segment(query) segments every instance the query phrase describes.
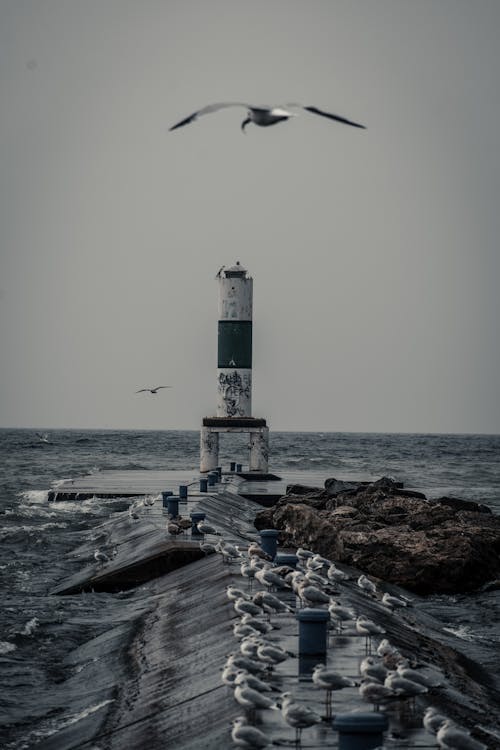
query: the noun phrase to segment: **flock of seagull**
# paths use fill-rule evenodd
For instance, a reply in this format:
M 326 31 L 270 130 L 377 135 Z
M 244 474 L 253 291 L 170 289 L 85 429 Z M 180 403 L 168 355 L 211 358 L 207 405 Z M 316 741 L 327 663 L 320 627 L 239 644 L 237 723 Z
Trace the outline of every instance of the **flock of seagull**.
M 341 601 L 341 588 L 350 577 L 332 561 L 312 551 L 300 547 L 296 550 L 297 566 L 277 565 L 256 541 L 245 548 L 223 539 L 220 531 L 205 519 L 197 522 L 196 529 L 201 537 L 197 543 L 204 554 L 219 554 L 224 564 L 238 565 L 242 585 L 228 584 L 225 594 L 233 607 L 236 619 L 231 630 L 237 644 L 228 655 L 221 672 L 222 682 L 233 690 L 234 699 L 245 712 L 232 721 L 231 738 L 236 746 L 249 749 L 266 747 L 273 743 L 270 737 L 256 725 L 258 711 L 272 710 L 279 712 L 285 724 L 295 731 L 295 747 L 301 746 L 302 731 L 329 720 L 333 717 L 332 697 L 334 692 L 346 689 L 357 689 L 361 698 L 372 705 L 376 711 L 393 703 L 408 706 L 414 711 L 416 698 L 439 689 L 443 683 L 438 671 L 404 655 L 388 640 L 384 629 L 371 619 Z M 320 662 L 311 673 L 312 684 L 316 689 L 325 691 L 325 715 L 321 715 L 289 691 L 280 693 L 280 678 L 274 667 L 296 656 L 279 645 L 273 631 L 278 627 L 274 618 L 293 615 L 301 607 L 324 608 L 328 610 L 331 630 L 346 637 L 354 635 L 365 639 L 365 654 L 359 665 L 359 676 L 347 676 Z M 438 747 L 444 750 L 486 750 L 486 746 L 472 737 L 469 731 L 453 721 L 432 705 L 423 713 L 423 727 L 434 736 Z M 393 614 L 403 611 L 412 604 L 407 598 L 380 591 L 373 581 L 363 574 L 356 579 L 357 589 L 368 599 L 377 600 Z M 170 535 L 185 534 L 193 526 L 191 518 L 169 516 L 165 529 Z M 95 550 L 95 561 L 102 566 L 111 560 L 102 550 Z M 140 518 L 136 502 L 128 509 L 131 519 Z M 155 504 L 155 496 L 149 496 L 138 502 L 146 507 Z
M 254 542 L 246 549 L 220 539 L 214 543 L 203 541 L 199 544 L 205 553 L 215 552 L 221 554 L 223 561 L 237 563 L 245 585 L 227 585 L 226 594 L 238 619 L 233 626 L 233 634 L 239 645 L 228 656 L 222 670 L 222 681 L 232 688 L 235 700 L 245 712 L 232 721 L 231 737 L 236 746 L 244 748 L 264 748 L 271 744 L 271 738 L 256 725 L 256 712 L 266 710 L 279 711 L 286 725 L 295 730 L 295 744 L 300 747 L 302 731 L 332 718 L 332 694 L 339 690 L 357 688 L 360 696 L 377 710 L 391 703 L 404 703 L 414 709 L 416 697 L 438 690 L 443 684 L 437 671 L 406 657 L 386 638 L 384 629 L 372 620 L 339 601 L 339 588 L 349 577 L 335 563 L 310 550 L 299 548 L 296 553 L 299 562 L 296 569 L 283 565 L 274 565 L 270 557 L 261 546 Z M 365 656 L 359 664 L 359 677 L 348 677 L 322 663 L 315 665 L 311 677 L 314 687 L 325 691 L 325 717 L 289 692 L 279 693 L 279 675 L 272 670 L 280 663 L 295 656 L 281 647 L 273 637 L 273 617 L 293 614 L 298 607 L 326 607 L 330 615 L 331 628 L 341 634 L 347 622 L 353 624 L 357 635 L 365 638 Z M 486 746 L 474 739 L 467 729 L 458 725 L 431 705 L 424 713 L 423 725 L 443 750 L 484 750 Z M 358 589 L 367 597 L 377 599 L 393 614 L 411 606 L 411 600 L 379 591 L 377 585 L 364 574 L 356 580 Z M 198 530 L 210 534 L 219 532 L 205 521 L 198 524 Z M 372 654 L 372 639 L 377 639 L 378 644 Z

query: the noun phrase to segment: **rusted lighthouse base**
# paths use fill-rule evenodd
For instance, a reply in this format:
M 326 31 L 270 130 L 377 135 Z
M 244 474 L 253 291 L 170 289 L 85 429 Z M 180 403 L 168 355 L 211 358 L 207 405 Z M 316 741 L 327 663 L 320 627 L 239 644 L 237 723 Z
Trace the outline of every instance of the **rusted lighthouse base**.
M 249 417 L 204 417 L 202 423 L 200 438 L 200 472 L 204 473 L 216 469 L 219 461 L 219 433 L 248 433 L 250 446 L 249 467 L 250 472 L 268 473 L 269 455 L 269 430 L 265 419 Z

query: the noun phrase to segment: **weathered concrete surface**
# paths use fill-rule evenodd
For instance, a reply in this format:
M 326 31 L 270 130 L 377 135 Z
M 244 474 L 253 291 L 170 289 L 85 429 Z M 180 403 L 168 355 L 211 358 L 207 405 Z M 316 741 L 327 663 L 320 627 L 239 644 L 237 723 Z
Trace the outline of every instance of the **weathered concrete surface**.
M 151 580 L 204 556 L 197 546 L 187 540 L 187 536 L 170 537 L 166 530 L 166 519 L 162 518 L 160 509 L 155 513 L 148 507 L 149 513 L 139 521 L 130 519 L 127 514 L 125 518 L 103 525 L 99 537 L 95 540 L 98 544 L 88 543 L 74 551 L 73 556 L 91 562 L 55 588 L 51 593 L 67 595 L 91 590 L 98 591 L 123 591 Z M 104 566 L 95 561 L 93 555 L 97 547 L 111 559 Z
M 82 672 L 76 672 L 66 685 L 68 705 L 76 704 L 82 697 L 102 707 L 36 745 L 41 750 L 66 750 L 80 748 L 105 750 L 174 748 L 181 750 L 225 750 L 232 747 L 229 724 L 232 718 L 244 712 L 233 700 L 232 691 L 221 683 L 220 672 L 228 654 L 239 646 L 231 631 L 236 615 L 224 592 L 229 581 L 245 587 L 236 564 L 226 566 L 219 555 L 212 555 L 169 573 L 124 595 L 122 619 L 107 632 L 67 656 L 70 664 L 86 666 Z M 391 731 L 388 746 L 395 748 L 432 746 L 432 739 L 421 727 L 421 714 L 428 702 L 442 708 L 446 714 L 473 729 L 476 736 L 493 748 L 498 745 L 478 725 L 500 732 L 497 713 L 499 694 L 486 672 L 456 649 L 464 644 L 452 635 L 443 633 L 439 623 L 426 614 L 425 601 L 415 595 L 412 607 L 399 614 L 392 614 L 377 600 L 363 594 L 355 584 L 359 571 L 344 567 L 352 578 L 341 586 L 338 599 L 374 620 L 384 628 L 389 639 L 404 654 L 441 671 L 445 679 L 444 687 L 418 701 L 416 713 L 405 717 L 397 704 L 389 708 Z M 203 499 L 203 508 L 210 523 L 219 527 L 224 538 L 244 544 L 257 535 L 252 525 L 255 505 L 226 492 Z M 364 642 L 349 623 L 341 636 L 332 636 L 327 659 L 329 665 L 350 677 L 357 677 L 359 664 L 364 655 Z M 273 680 L 281 691 L 289 690 L 319 713 L 323 713 L 324 692 L 314 690 L 310 682 L 299 678 L 298 660 L 292 657 L 275 668 Z M 291 744 L 294 734 L 276 711 L 259 712 L 259 726 L 276 742 Z M 272 618 L 279 627 L 269 637 L 292 652 L 297 652 L 297 623 L 293 614 Z M 304 732 L 304 744 L 309 748 L 337 748 L 337 737 L 327 722 Z M 145 517 L 129 528 L 128 542 L 147 549 L 147 537 L 154 532 L 156 517 L 161 518 L 161 509 L 154 508 L 150 519 Z M 355 687 L 334 694 L 334 712 L 371 709 L 361 699 Z M 115 545 L 126 529 L 123 519 L 106 523 L 98 534 Z
M 355 486 L 331 480 L 326 489 L 306 492 L 285 495 L 272 509 L 260 512 L 256 519 L 256 528 L 275 528 L 283 531 L 283 544 L 312 547 L 323 555 L 357 567 L 372 575 L 421 594 L 438 593 L 461 593 L 474 590 L 500 575 L 500 517 L 494 515 L 484 506 L 461 500 L 446 498 L 429 502 L 421 493 L 406 491 L 397 483 L 384 479 L 377 482 Z

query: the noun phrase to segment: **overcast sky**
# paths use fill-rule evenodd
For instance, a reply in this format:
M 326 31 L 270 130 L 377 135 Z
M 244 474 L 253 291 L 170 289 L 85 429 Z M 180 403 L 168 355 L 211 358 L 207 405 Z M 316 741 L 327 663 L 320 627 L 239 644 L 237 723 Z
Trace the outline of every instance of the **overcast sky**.
M 240 260 L 254 279 L 253 415 L 267 418 L 271 430 L 418 432 L 500 432 L 500 259 L 500 101 L 499 0 L 54 0 L 0 0 L 0 426 L 193 429 L 216 410 L 217 269 Z M 308 114 L 270 128 L 240 127 L 245 110 L 226 109 L 171 133 L 169 126 L 208 103 L 233 100 L 267 105 L 295 101 L 329 110 L 367 125 L 363 131 Z M 172 384 L 156 396 L 134 393 L 139 387 Z

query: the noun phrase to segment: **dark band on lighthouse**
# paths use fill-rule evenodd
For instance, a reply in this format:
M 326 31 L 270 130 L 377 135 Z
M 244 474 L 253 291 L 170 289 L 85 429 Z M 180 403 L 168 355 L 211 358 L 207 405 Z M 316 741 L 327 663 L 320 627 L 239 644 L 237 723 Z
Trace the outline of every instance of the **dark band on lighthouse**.
M 247 320 L 234 321 L 228 320 L 219 320 L 218 325 L 218 368 L 230 368 L 232 367 L 250 369 L 252 366 L 252 320 Z

